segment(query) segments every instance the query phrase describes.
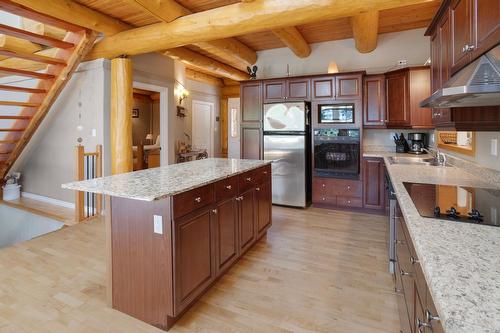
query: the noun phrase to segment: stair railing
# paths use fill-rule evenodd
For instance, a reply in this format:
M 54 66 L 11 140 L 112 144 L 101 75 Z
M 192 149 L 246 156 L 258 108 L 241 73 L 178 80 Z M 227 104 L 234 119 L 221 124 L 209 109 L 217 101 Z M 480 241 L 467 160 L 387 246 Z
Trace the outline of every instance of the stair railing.
M 96 152 L 85 152 L 85 147 L 79 144 L 76 148 L 76 180 L 79 181 L 92 179 L 102 177 L 102 145 L 96 145 Z M 100 215 L 102 210 L 102 195 L 88 192 L 76 191 L 75 206 L 76 221 L 81 222 Z

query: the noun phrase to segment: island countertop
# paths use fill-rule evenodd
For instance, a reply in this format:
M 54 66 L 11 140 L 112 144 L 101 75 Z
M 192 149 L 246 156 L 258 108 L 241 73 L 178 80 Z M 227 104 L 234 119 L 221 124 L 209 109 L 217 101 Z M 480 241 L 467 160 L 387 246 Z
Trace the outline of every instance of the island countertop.
M 147 201 L 152 201 L 177 194 L 207 184 L 238 174 L 272 163 L 272 161 L 216 158 L 209 158 L 189 162 L 132 172 L 100 178 L 82 181 L 63 184 L 61 188 L 101 194 L 131 199 Z

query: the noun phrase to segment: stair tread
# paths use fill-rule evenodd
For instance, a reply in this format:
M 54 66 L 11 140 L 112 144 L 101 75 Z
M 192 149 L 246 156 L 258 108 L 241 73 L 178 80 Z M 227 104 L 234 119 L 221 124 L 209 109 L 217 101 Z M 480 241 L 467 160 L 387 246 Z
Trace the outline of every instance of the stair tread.
M 46 90 L 44 89 L 32 88 L 15 86 L 5 85 L 0 85 L 0 90 L 9 91 L 19 92 L 36 93 L 46 93 Z
M 0 115 L 0 120 L 5 119 L 14 119 L 27 120 L 33 118 L 33 116 L 25 115 Z M 1 144 L 1 139 L 0 142 Z
M 36 107 L 40 106 L 40 103 L 25 102 L 11 101 L 0 101 L 0 105 L 7 106 L 17 106 L 32 107 Z
M 41 63 L 56 65 L 65 65 L 65 60 L 50 57 L 36 54 L 37 53 L 28 53 L 15 51 L 0 47 L 0 55 L 7 56 L 7 57 L 24 59 Z
M 74 46 L 74 44 L 51 37 L 38 34 L 6 25 L 0 23 L 0 33 L 11 36 L 27 40 L 31 42 L 48 46 L 66 49 L 70 48 Z
M 24 76 L 36 78 L 41 79 L 53 79 L 55 76 L 51 74 L 34 72 L 33 71 L 29 71 L 17 69 L 4 67 L 0 67 L 0 72 L 10 73 L 11 74 L 19 76 Z

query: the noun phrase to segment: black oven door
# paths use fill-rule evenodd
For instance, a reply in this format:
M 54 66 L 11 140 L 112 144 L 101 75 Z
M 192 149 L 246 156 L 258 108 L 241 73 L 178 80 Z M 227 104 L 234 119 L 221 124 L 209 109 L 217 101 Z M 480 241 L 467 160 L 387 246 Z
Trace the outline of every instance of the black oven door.
M 315 169 L 314 167 L 315 176 L 354 179 L 359 179 L 360 151 L 359 142 L 322 142 L 315 144 L 314 163 Z

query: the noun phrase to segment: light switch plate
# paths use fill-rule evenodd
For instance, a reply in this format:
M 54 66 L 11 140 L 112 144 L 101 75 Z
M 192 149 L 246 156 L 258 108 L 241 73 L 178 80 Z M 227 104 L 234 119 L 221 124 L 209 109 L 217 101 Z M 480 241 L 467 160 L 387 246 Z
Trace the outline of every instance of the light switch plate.
M 497 211 L 496 207 L 491 207 L 491 219 L 492 223 L 496 224 L 497 222 Z
M 92 129 L 92 137 L 96 137 L 97 133 L 96 129 Z
M 162 216 L 156 215 L 154 215 L 154 233 L 159 234 L 163 234 L 163 229 Z
M 496 139 L 492 139 L 491 142 L 491 152 L 490 152 L 492 156 L 497 156 L 498 154 L 498 140 Z

